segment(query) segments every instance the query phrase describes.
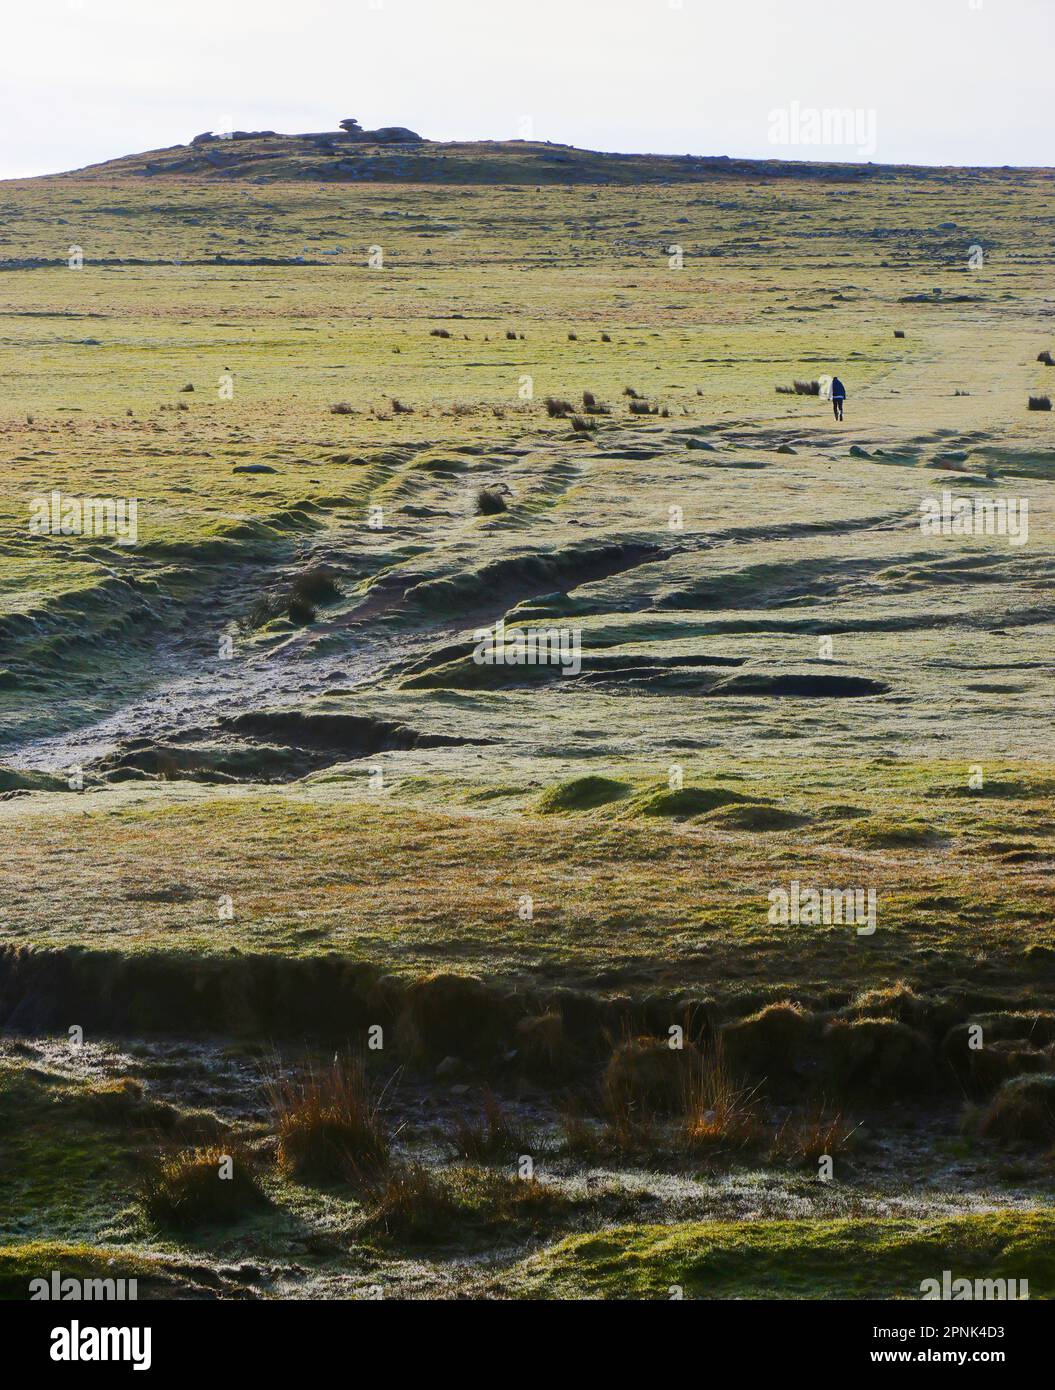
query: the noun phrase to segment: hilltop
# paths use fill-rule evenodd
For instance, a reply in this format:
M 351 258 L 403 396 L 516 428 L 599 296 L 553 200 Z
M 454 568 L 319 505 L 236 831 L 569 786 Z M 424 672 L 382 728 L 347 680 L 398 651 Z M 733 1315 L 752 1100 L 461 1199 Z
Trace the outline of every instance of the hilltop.
M 626 154 L 582 149 L 566 144 L 521 139 L 441 142 L 429 140 L 406 128 L 395 126 L 371 130 L 351 129 L 293 134 L 263 131 L 204 132 L 185 144 L 124 156 L 67 173 L 64 177 L 205 178 L 211 180 L 246 180 L 257 183 L 280 181 L 481 184 L 592 184 L 633 185 L 696 182 L 734 178 L 752 181 L 791 179 L 838 183 L 888 183 L 908 177 L 936 184 L 951 184 L 967 177 L 1006 182 L 1030 172 L 1017 169 L 969 170 L 855 163 L 733 158 L 723 155 Z

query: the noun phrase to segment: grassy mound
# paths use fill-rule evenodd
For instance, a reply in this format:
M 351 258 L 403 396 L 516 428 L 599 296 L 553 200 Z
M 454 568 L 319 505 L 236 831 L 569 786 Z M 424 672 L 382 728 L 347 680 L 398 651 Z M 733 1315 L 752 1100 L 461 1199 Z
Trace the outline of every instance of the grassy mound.
M 793 1002 L 783 1002 L 769 1005 L 751 1016 L 726 1024 L 721 1033 L 724 1052 L 730 1068 L 735 1075 L 752 1080 L 781 1081 L 790 1077 L 798 1060 L 816 1035 L 816 1021 L 814 1016 Z
M 995 1138 L 1008 1142 L 1047 1143 L 1055 1139 L 1055 1074 L 1047 1073 L 1019 1075 L 1003 1083 L 991 1102 L 980 1118 L 979 1131 L 983 1136 Z
M 696 1049 L 690 1044 L 680 1049 L 672 1049 L 666 1039 L 644 1036 L 629 1040 L 618 1047 L 609 1061 L 604 1078 L 604 1091 L 609 1105 L 615 1113 L 630 1112 L 672 1111 L 684 1100 L 691 1071 L 697 1057 Z
M 231 1224 L 268 1204 L 248 1159 L 234 1147 L 214 1146 L 185 1150 L 159 1158 L 147 1174 L 142 1203 L 148 1215 L 159 1227 L 178 1230 L 204 1226 Z
M 630 784 L 600 776 L 589 775 L 568 780 L 548 789 L 539 797 L 537 808 L 540 814 L 566 813 L 587 810 L 621 799 L 629 793 Z
M 723 806 L 708 815 L 707 823 L 731 830 L 770 832 L 794 829 L 808 823 L 808 817 L 778 807 L 765 804 L 748 803 Z
M 870 817 L 848 826 L 844 837 L 847 843 L 856 847 L 870 849 L 883 849 L 934 845 L 940 840 L 932 825 L 926 822 L 912 820 L 898 821 L 888 817 Z
M 207 1269 L 194 1270 L 186 1260 L 180 1260 L 178 1269 L 168 1268 L 162 1261 L 117 1247 L 109 1248 L 84 1244 L 68 1244 L 56 1241 L 35 1241 L 0 1246 L 0 1300 L 25 1300 L 30 1297 L 29 1282 L 40 1277 L 50 1282 L 53 1271 L 57 1271 L 63 1279 L 74 1278 L 84 1281 L 137 1280 L 137 1298 L 201 1296 L 212 1297 L 211 1291 L 197 1284 L 200 1277 L 208 1284 L 216 1281 Z M 104 1289 L 100 1287 L 100 1297 L 104 1296 Z
M 363 1224 L 363 1234 L 406 1245 L 444 1244 L 452 1240 L 495 1232 L 529 1234 L 546 1225 L 574 1204 L 557 1189 L 543 1183 L 469 1166 L 439 1172 L 415 1163 L 393 1170 L 377 1188 Z
M 413 982 L 407 991 L 398 1029 L 400 1040 L 412 1053 L 420 1057 L 443 1057 L 449 1055 L 466 1058 L 490 1055 L 508 1020 L 500 998 L 478 977 L 444 972 L 437 973 Z
M 748 799 L 739 794 L 717 787 L 688 787 L 677 790 L 658 790 L 636 799 L 628 809 L 628 813 L 636 815 L 684 818 L 703 814 L 734 803 L 745 803 Z
M 700 1222 L 668 1226 L 627 1226 L 599 1234 L 573 1235 L 522 1263 L 517 1272 L 517 1291 L 523 1296 L 539 1298 L 669 1298 L 675 1286 L 694 1298 L 870 1299 L 919 1298 L 923 1279 L 940 1279 L 947 1268 L 954 1277 L 1028 1279 L 1031 1299 L 1055 1295 L 1055 1214 L 1003 1211 L 934 1221 L 878 1220 Z
M 0 765 L 0 793 L 12 791 L 63 791 L 69 789 L 65 780 L 47 773 L 24 770 Z
M 842 1016 L 853 1019 L 870 1018 L 891 1018 L 916 1027 L 923 1027 L 942 1007 L 942 1002 L 929 999 L 919 994 L 902 980 L 891 985 L 883 986 L 860 993 L 842 1011 Z
M 855 1020 L 836 1019 L 823 1030 L 822 1042 L 828 1075 L 837 1090 L 844 1095 L 869 1094 L 896 1097 L 906 1093 L 912 1094 L 927 1090 L 934 1082 L 933 1051 L 927 1038 L 907 1025 L 892 1018 L 864 1018 Z

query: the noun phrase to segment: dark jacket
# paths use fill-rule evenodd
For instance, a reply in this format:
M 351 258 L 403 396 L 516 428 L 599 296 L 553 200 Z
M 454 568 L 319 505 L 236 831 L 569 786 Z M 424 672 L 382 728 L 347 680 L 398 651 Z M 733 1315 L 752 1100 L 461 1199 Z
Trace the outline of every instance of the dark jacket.
M 831 386 L 831 395 L 832 399 L 845 399 L 846 395 L 846 390 L 839 378 L 835 377 L 832 381 Z

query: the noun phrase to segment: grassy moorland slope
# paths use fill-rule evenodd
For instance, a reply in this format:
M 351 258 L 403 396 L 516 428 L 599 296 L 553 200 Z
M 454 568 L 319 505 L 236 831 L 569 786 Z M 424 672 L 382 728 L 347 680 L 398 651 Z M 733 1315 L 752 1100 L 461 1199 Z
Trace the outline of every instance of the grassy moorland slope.
M 91 1244 L 121 1252 L 163 1296 L 357 1295 L 377 1280 L 400 1294 L 631 1296 L 914 1295 L 952 1247 L 971 1276 L 1016 1269 L 1041 1295 L 1051 1282 L 1033 1247 L 1047 1229 L 1055 1033 L 1051 904 L 1055 778 L 1051 744 L 1053 423 L 1027 399 L 1052 393 L 1049 172 L 772 166 L 607 156 L 536 146 L 449 147 L 323 152 L 305 136 L 158 151 L 73 175 L 0 187 L 0 1016 L 9 1029 L 0 1108 L 30 1121 L 1 1157 L 13 1184 L 0 1231 L 0 1288 L 17 1293 L 28 1268 L 83 1265 Z M 389 1177 L 316 1183 L 284 1151 L 275 1075 L 293 1067 L 287 1048 L 361 1047 L 371 1026 L 385 1030 L 370 1085 L 398 1073 Z M 186 1233 L 158 1197 L 157 1150 L 233 1144 L 262 1189 Z M 138 544 L 101 536 L 30 536 L 30 502 L 52 491 L 138 500 Z M 510 633 L 557 626 L 581 634 L 580 670 L 474 663 L 475 632 L 503 618 Z M 1028 504 L 1029 536 L 923 534 L 919 504 L 942 494 Z M 875 892 L 875 931 L 836 921 L 773 922 L 769 895 L 792 884 Z M 850 390 L 842 425 L 822 398 L 776 390 L 837 373 Z M 62 1198 L 38 1183 L 66 1133 Z M 509 1177 L 523 1152 L 536 1156 L 538 1188 Z M 664 1044 L 674 1024 L 686 1030 L 688 1073 Z M 835 1183 L 814 1178 L 818 1154 L 838 1156 Z M 483 1120 L 498 1093 L 507 1128 Z
M 726 156 L 680 156 L 599 152 L 555 143 L 526 140 L 459 142 L 439 142 L 426 139 L 370 139 L 371 132 L 346 133 L 339 130 L 302 134 L 241 131 L 197 136 L 191 143 L 122 157 L 73 172 L 74 179 L 126 176 L 155 180 L 194 178 L 201 181 L 304 182 L 482 185 L 548 184 L 566 186 L 589 184 L 634 186 L 702 182 L 733 178 L 757 182 L 774 179 L 813 180 L 834 183 L 918 181 L 954 184 L 966 177 L 1004 187 L 1021 177 L 1018 169 L 952 170 L 925 167 L 730 158 Z M 1029 171 L 1033 178 L 1050 179 L 1050 170 Z

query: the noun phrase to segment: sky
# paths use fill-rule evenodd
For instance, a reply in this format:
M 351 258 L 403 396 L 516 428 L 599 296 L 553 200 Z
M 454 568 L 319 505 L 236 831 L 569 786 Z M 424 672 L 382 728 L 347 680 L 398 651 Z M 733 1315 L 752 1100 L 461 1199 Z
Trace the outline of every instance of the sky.
M 1055 0 L 613 0 L 146 0 L 8 0 L 4 7 L 0 76 L 0 177 L 20 177 L 71 169 L 123 155 L 182 144 L 201 131 L 234 129 L 329 130 L 350 115 L 366 127 L 401 124 L 440 141 L 527 138 L 616 151 L 919 164 L 1046 165 L 1055 162 L 1050 95 L 1055 54 Z

